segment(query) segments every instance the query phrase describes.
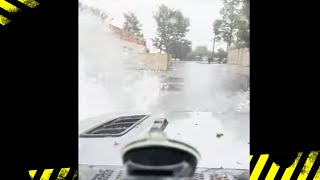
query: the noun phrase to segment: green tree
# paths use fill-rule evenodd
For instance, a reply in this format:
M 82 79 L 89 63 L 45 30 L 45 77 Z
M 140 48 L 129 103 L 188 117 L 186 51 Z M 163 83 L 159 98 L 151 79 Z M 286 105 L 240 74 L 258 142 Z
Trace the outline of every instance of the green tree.
M 248 21 L 249 23 L 250 21 L 250 0 L 243 0 L 242 2 L 243 4 L 242 8 L 241 12 L 242 10 L 242 15 L 244 15 Z
M 191 57 L 195 59 L 199 60 L 203 59 L 201 58 L 205 56 L 210 56 L 211 53 L 206 46 L 198 46 L 192 51 L 191 56 Z
M 238 28 L 237 37 L 237 47 L 241 48 L 244 47 L 250 48 L 250 1 L 248 0 L 242 0 L 242 7 L 240 15 L 241 18 L 240 19 L 237 23 L 237 30 Z
M 191 45 L 192 45 L 191 41 L 187 40 L 183 40 L 185 41 L 177 42 L 173 45 L 172 46 L 172 51 L 171 51 L 175 56 L 175 58 L 178 58 L 182 60 L 183 59 L 187 57 L 187 56 L 191 51 L 192 50 Z
M 217 50 L 217 53 L 215 53 L 215 57 L 216 59 L 217 57 L 220 64 L 223 60 L 223 59 L 227 58 L 227 53 L 224 49 L 220 48 Z
M 222 38 L 226 43 L 227 41 L 227 52 L 233 43 L 238 48 L 249 47 L 250 43 L 250 30 L 249 26 L 250 10 L 250 1 L 248 0 L 223 0 L 224 5 L 220 12 L 222 16 L 222 18 L 220 28 L 220 34 Z
M 185 52 L 188 52 L 189 46 L 191 42 L 185 39 L 186 34 L 189 30 L 190 22 L 189 18 L 184 17 L 182 13 L 178 10 L 171 9 L 164 5 L 160 5 L 158 10 L 154 16 L 157 26 L 157 37 L 152 40 L 154 46 L 160 50 L 160 54 L 163 51 L 172 54 L 173 58 L 185 57 L 186 56 Z
M 221 36 L 223 40 L 227 43 L 227 50 L 226 50 L 228 53 L 229 48 L 234 41 L 234 37 L 236 37 L 237 29 L 237 24 L 240 18 L 239 13 L 240 15 L 241 9 L 241 5 L 240 7 L 241 1 L 242 0 L 223 0 L 223 5 L 224 5 L 220 12 L 221 16 L 222 14 L 221 31 Z
M 241 48 L 248 47 L 249 49 L 250 43 L 250 32 L 247 21 L 243 20 L 237 22 L 237 28 L 236 39 L 237 37 L 236 46 L 237 48 Z
M 142 37 L 143 37 L 143 35 L 141 31 L 142 31 L 141 26 L 142 28 L 142 24 L 138 21 L 137 17 L 134 13 L 130 12 L 128 13 L 124 13 L 125 21 L 123 27 L 123 29 L 137 36 Z

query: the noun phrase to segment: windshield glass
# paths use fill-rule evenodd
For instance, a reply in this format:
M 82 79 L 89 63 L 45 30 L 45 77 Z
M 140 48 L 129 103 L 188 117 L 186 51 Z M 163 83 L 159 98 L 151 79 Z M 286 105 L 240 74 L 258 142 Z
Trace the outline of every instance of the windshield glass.
M 91 118 L 106 114 L 110 114 L 110 120 L 119 113 L 123 115 L 132 115 L 135 111 L 139 114 L 148 114 L 159 117 L 167 119 L 169 123 L 164 131 L 170 138 L 183 141 L 198 149 L 202 157 L 199 166 L 207 168 L 226 168 L 249 169 L 249 94 L 250 47 L 249 42 L 249 0 L 135 0 L 79 0 L 79 123 L 82 130 L 90 129 L 95 123 L 100 121 Z M 147 120 L 140 125 L 121 137 L 109 138 L 105 141 L 89 138 L 79 140 L 80 162 L 84 164 L 99 165 L 121 165 L 120 145 L 146 133 L 153 122 Z

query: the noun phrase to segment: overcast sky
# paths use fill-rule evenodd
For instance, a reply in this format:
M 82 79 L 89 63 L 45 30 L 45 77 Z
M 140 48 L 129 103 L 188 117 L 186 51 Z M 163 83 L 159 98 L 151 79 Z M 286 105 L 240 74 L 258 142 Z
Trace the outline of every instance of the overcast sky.
M 138 19 L 142 25 L 142 30 L 145 38 L 147 42 L 147 46 L 153 51 L 155 50 L 152 46 L 151 38 L 153 38 L 156 36 L 156 32 L 157 26 L 153 16 L 157 9 L 160 4 L 164 4 L 171 8 L 175 9 L 179 9 L 185 16 L 190 18 L 190 30 L 187 34 L 187 39 L 191 40 L 193 44 L 193 47 L 204 45 L 210 50 L 212 50 L 212 40 L 213 36 L 212 27 L 212 23 L 217 19 L 221 17 L 219 12 L 222 7 L 222 0 L 80 0 L 88 5 L 93 6 L 102 10 L 108 14 L 113 19 L 111 23 L 116 26 L 122 27 L 124 20 L 123 13 L 131 11 L 137 15 Z M 221 48 L 225 48 L 225 43 L 216 43 L 215 49 Z

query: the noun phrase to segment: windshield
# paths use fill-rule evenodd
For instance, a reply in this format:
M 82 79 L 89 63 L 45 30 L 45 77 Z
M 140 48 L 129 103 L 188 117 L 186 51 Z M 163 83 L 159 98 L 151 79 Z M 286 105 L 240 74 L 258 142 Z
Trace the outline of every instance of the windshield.
M 184 141 L 197 148 L 202 154 L 201 166 L 207 168 L 241 168 L 249 169 L 249 71 L 250 67 L 249 26 L 249 0 L 243 0 L 146 0 L 79 0 L 79 124 L 85 126 L 83 130 L 92 128 L 90 120 L 94 117 L 104 114 L 114 114 L 118 112 L 130 115 L 134 112 L 155 115 L 168 119 L 169 123 L 165 131 L 169 138 Z M 120 158 L 120 149 L 114 147 L 117 143 L 130 141 L 132 136 L 145 135 L 142 122 L 141 129 L 135 134 L 128 133 L 121 137 L 115 137 L 111 141 L 113 145 L 106 145 L 104 152 L 97 150 L 97 143 L 106 143 L 89 138 L 79 142 L 79 147 L 85 149 L 85 153 L 80 153 L 80 157 L 84 163 L 101 165 L 101 161 L 93 161 L 94 157 L 81 157 L 90 154 L 97 157 L 102 152 L 110 165 L 118 165 Z

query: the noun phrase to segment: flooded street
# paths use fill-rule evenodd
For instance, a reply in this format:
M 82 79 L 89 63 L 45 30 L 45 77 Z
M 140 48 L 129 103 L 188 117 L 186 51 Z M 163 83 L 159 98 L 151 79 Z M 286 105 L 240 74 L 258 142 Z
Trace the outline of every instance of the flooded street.
M 152 114 L 155 117 L 160 117 L 168 119 L 169 123 L 165 133 L 171 138 L 185 142 L 193 146 L 199 150 L 204 158 L 200 162 L 199 167 L 224 167 L 240 169 L 248 169 L 249 165 L 248 161 L 250 132 L 249 105 L 249 92 L 246 91 L 249 74 L 248 69 L 234 65 L 218 64 L 207 64 L 198 62 L 174 61 L 171 70 L 162 72 L 132 70 L 132 67 L 127 73 L 132 75 L 130 83 L 120 86 L 115 84 L 112 88 L 100 86 L 100 90 L 92 89 L 93 94 L 89 95 L 92 99 L 92 104 L 87 104 L 87 107 L 101 107 L 98 113 L 97 108 L 93 108 L 94 112 L 90 113 L 96 115 L 120 112 L 124 114 L 131 114 L 135 112 L 146 113 Z M 120 155 L 118 151 L 113 152 L 108 145 L 101 144 L 96 147 L 96 154 L 101 154 L 106 151 L 110 154 L 115 153 L 103 159 L 100 156 L 95 159 L 90 155 L 83 155 L 81 161 L 86 162 L 98 162 L 108 164 L 121 165 Z M 129 140 L 125 138 L 118 143 L 124 144 Z M 133 136 L 140 136 L 143 131 L 139 131 L 136 135 L 132 132 Z M 129 94 L 124 93 L 121 97 L 120 92 L 126 92 Z M 123 89 L 114 90 L 115 87 Z M 102 107 L 104 103 L 107 108 Z M 97 88 L 99 83 L 95 83 Z M 86 111 L 91 110 L 87 108 Z
M 246 92 L 247 88 L 249 75 L 249 68 L 231 65 L 219 64 L 208 64 L 196 62 L 175 61 L 172 66 L 171 70 L 160 75 L 163 87 L 161 88 L 162 92 L 158 101 L 154 108 L 159 108 L 164 110 L 185 111 L 206 111 L 218 113 L 226 113 L 244 111 L 250 112 L 249 111 L 248 107 L 240 107 L 248 100 L 249 100 Z
M 162 75 L 162 79 L 164 83 L 164 87 L 162 90 L 162 95 L 157 104 L 153 107 L 155 112 L 157 108 L 161 112 L 175 112 L 173 113 L 164 113 L 169 120 L 178 121 L 177 125 L 170 128 L 169 133 L 176 134 L 173 138 L 179 139 L 194 145 L 199 149 L 204 157 L 205 157 L 201 163 L 202 167 L 215 167 L 220 166 L 224 167 L 245 168 L 249 168 L 247 161 L 246 156 L 240 157 L 243 154 L 249 154 L 250 127 L 249 106 L 249 93 L 247 89 L 249 74 L 249 68 L 231 65 L 221 64 L 207 64 L 196 62 L 175 61 L 170 71 Z M 183 121 L 188 119 L 192 119 L 194 126 L 189 126 Z M 221 139 L 215 136 L 221 132 Z M 179 130 L 184 133 L 176 132 Z
M 209 112 L 223 116 L 234 114 L 248 115 L 249 111 L 249 92 L 247 91 L 249 74 L 249 68 L 234 65 L 218 64 L 207 64 L 196 62 L 178 61 L 174 61 L 170 70 L 161 72 L 132 70 L 132 69 L 118 73 L 108 72 L 111 74 L 110 80 L 106 80 L 94 82 L 87 82 L 79 85 L 83 85 L 80 94 L 80 110 L 83 106 L 84 111 L 80 111 L 80 119 L 107 112 L 133 110 L 142 110 L 154 112 L 169 111 Z
M 98 17 L 82 12 L 80 16 L 79 47 L 80 51 L 79 64 L 79 123 L 81 131 L 88 129 L 96 122 L 89 118 L 97 117 L 97 122 L 121 116 L 140 114 L 151 114 L 150 118 L 123 136 L 115 138 L 80 138 L 79 149 L 79 164 L 122 166 L 122 162 L 120 150 L 126 144 L 137 138 L 143 138 L 147 133 L 154 120 L 158 118 L 166 118 L 169 123 L 164 132 L 170 138 L 184 142 L 196 148 L 203 158 L 199 162 L 199 167 L 210 168 L 223 168 L 249 169 L 249 132 L 250 122 L 249 111 L 250 99 L 248 90 L 249 74 L 249 68 L 240 65 L 207 63 L 203 61 L 186 61 L 172 60 L 168 70 L 147 70 L 136 52 L 128 52 L 123 50 L 125 43 L 113 34 Z

